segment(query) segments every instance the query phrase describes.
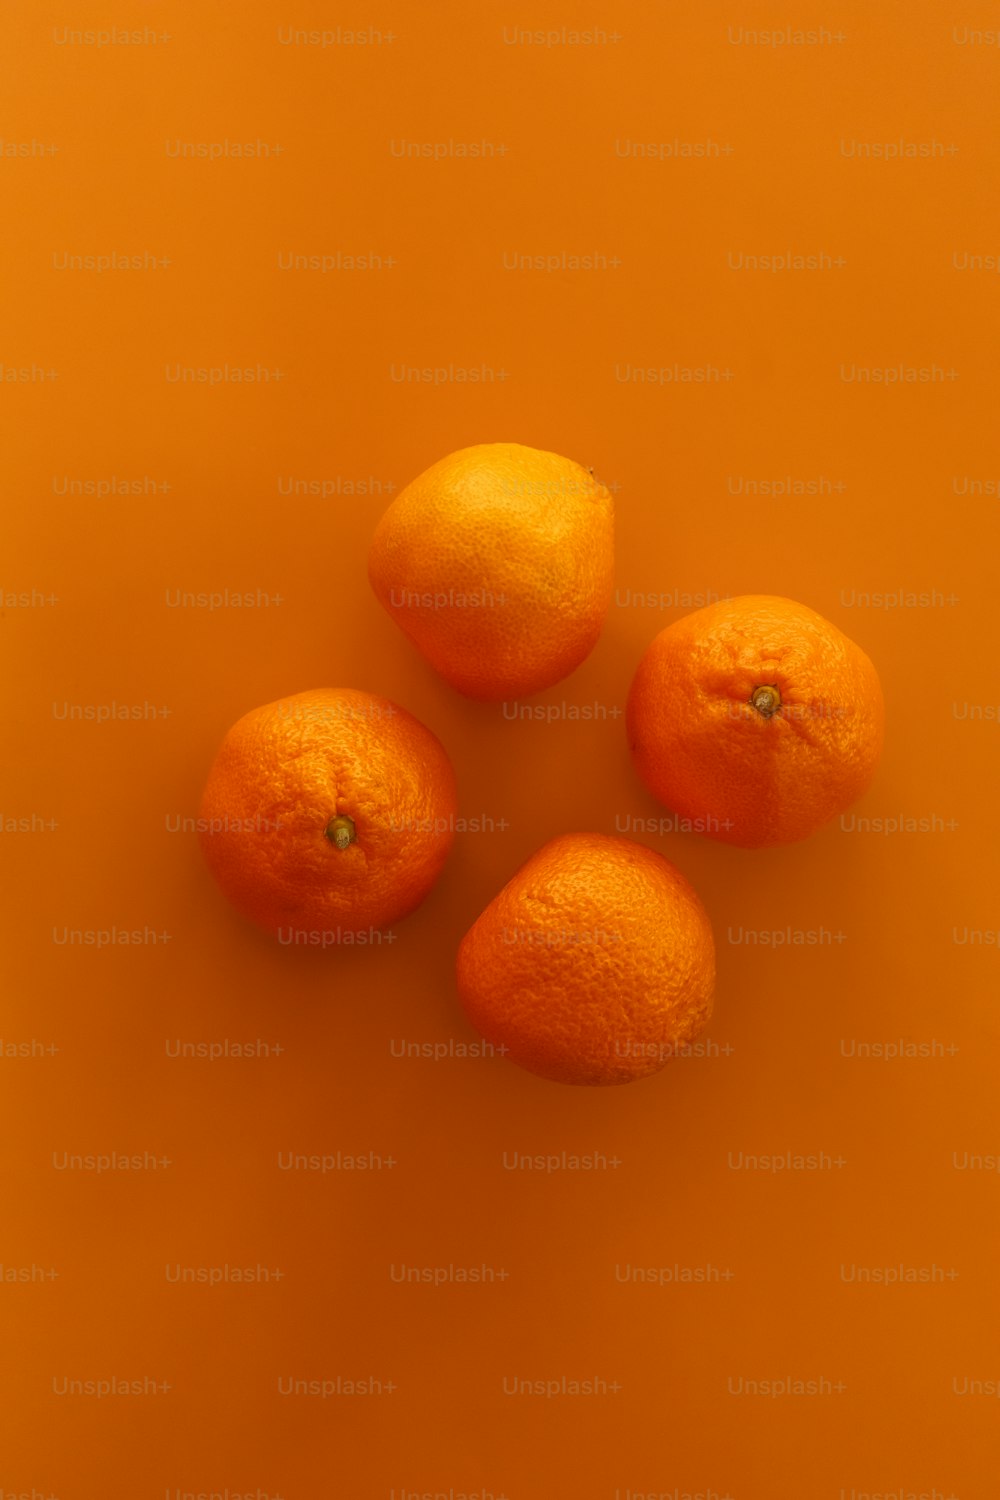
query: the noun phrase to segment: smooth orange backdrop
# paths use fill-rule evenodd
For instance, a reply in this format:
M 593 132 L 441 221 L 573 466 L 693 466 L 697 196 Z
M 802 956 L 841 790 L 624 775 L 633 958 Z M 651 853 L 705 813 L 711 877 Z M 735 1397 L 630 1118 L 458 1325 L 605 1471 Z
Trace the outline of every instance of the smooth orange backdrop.
M 172 3 L 76 6 L 20 0 L 2 16 L 3 331 L 4 869 L 2 1328 L 0 1491 L 85 1500 L 185 1495 L 593 1500 L 693 1493 L 742 1500 L 854 1500 L 865 1492 L 993 1500 L 998 1477 L 997 1380 L 998 1115 L 997 654 L 998 46 L 962 37 L 996 25 L 991 6 L 816 4 L 562 7 Z M 430 899 L 380 947 L 321 953 L 280 948 L 241 923 L 218 895 L 186 831 L 220 737 L 243 711 L 283 695 L 328 684 L 378 691 L 416 713 L 450 750 L 469 827 Z M 623 1090 L 562 1089 L 489 1057 L 397 1057 L 404 1044 L 471 1044 L 452 981 L 457 941 L 499 887 L 546 838 L 571 829 L 630 832 L 674 860 L 700 892 L 716 927 L 720 981 L 707 1052 Z M 707 596 L 784 593 L 824 613 L 872 655 L 887 693 L 887 749 L 860 816 L 903 823 L 885 834 L 836 824 L 801 846 L 750 854 L 675 830 L 632 773 L 621 714 L 632 671 L 652 635 Z M 366 580 L 367 541 L 397 487 L 453 448 L 498 439 L 546 447 L 592 465 L 617 494 L 617 592 L 600 645 L 573 677 L 516 711 L 464 701 L 433 675 L 374 601 Z M 243 1285 L 176 1284 L 173 1269 L 264 1266 L 281 1278 Z M 394 1282 L 394 1268 L 489 1267 L 492 1280 L 440 1286 Z M 118 1152 L 169 1160 L 138 1171 L 62 1170 L 64 1156 Z M 514 1154 L 600 1153 L 596 1170 L 508 1170 Z M 283 1156 L 391 1157 L 380 1169 L 285 1172 Z M 64 946 L 63 931 L 169 933 L 135 947 Z M 506 1395 L 504 1381 L 598 1381 L 597 1395 Z M 281 371 L 255 384 L 175 381 L 177 367 Z M 177 593 L 266 593 L 259 608 L 171 607 Z M 839 1158 L 817 1170 L 743 1170 L 741 1153 Z M 169 1385 L 143 1395 L 61 1395 L 64 1379 Z M 172 1057 L 179 1044 L 260 1041 L 270 1056 Z M 828 1380 L 820 1395 L 747 1395 L 740 1381 Z M 823 255 L 822 269 L 747 270 L 740 256 Z M 505 258 L 592 256 L 597 269 L 505 269 Z M 850 1267 L 923 1270 L 927 1281 L 859 1284 Z M 818 43 L 746 41 L 760 28 L 827 28 Z M 72 256 L 143 256 L 143 269 L 73 269 Z M 828 934 L 820 942 L 748 947 L 745 933 Z M 100 27 L 150 29 L 137 44 L 72 38 Z M 281 1394 L 287 1379 L 342 1382 L 328 1398 Z M 632 371 L 677 366 L 719 377 L 637 382 Z M 861 1058 L 858 1046 L 903 1041 L 931 1055 Z M 858 369 L 932 372 L 890 385 L 843 378 Z M 929 154 L 859 155 L 854 144 L 904 141 Z M 270 156 L 209 158 L 225 143 L 267 143 Z M 281 269 L 286 256 L 330 256 L 341 270 Z M 97 722 L 110 704 L 151 706 L 151 717 Z M 603 28 L 604 40 L 574 44 L 561 28 Z M 343 1382 L 374 1378 L 383 1394 L 347 1395 Z M 341 27 L 330 45 L 281 38 Z

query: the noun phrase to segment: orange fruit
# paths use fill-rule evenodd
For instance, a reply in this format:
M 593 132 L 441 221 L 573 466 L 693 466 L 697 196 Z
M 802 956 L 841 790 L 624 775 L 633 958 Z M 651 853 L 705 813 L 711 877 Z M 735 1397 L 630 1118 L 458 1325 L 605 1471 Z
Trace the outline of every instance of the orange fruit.
M 673 623 L 656 637 L 643 656 L 630 688 L 626 716 L 629 744 L 638 772 L 653 796 L 715 838 L 746 847 L 782 844 L 806 837 L 851 805 L 871 784 L 883 743 L 884 704 L 878 675 L 866 653 L 829 622 L 805 606 L 781 597 L 750 595 L 714 603 Z
M 227 732 L 209 775 L 200 807 L 199 834 L 204 857 L 224 893 L 239 911 L 286 943 L 334 944 L 373 941 L 373 930 L 386 927 L 413 909 L 428 893 L 442 869 L 453 840 L 456 806 L 456 781 L 448 756 L 435 735 L 405 710 L 376 695 L 362 691 L 325 689 L 297 694 L 248 712 Z
M 377 599 L 437 671 L 458 690 L 474 698 L 498 700 L 538 692 L 566 677 L 589 655 L 600 634 L 613 587 L 613 499 L 591 472 L 565 457 L 517 444 L 493 443 L 461 449 L 431 466 L 400 493 L 380 519 L 371 545 L 368 574 Z
M 654 1073 L 702 1031 L 711 1016 L 715 973 L 714 944 L 710 923 L 698 896 L 678 870 L 659 854 L 626 838 L 578 832 L 554 838 L 529 859 L 477 919 L 460 944 L 457 960 L 458 995 L 471 1022 L 494 1046 L 504 1045 L 513 1061 L 549 1080 L 572 1084 L 603 1085 L 625 1083 Z

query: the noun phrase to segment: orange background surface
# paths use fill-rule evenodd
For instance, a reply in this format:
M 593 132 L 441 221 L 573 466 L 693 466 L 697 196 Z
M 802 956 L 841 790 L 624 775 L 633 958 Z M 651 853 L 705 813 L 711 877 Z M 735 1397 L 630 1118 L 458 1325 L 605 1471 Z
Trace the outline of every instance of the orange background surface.
M 74 6 L 20 0 L 2 14 L 3 367 L 4 903 L 1 1491 L 82 1500 L 190 1495 L 528 1500 L 851 1499 L 870 1493 L 990 1500 L 998 1491 L 998 1176 L 997 603 L 998 68 L 995 9 L 981 4 L 593 6 L 129 3 Z M 369 688 L 412 710 L 449 748 L 469 824 L 430 899 L 380 947 L 322 953 L 278 947 L 229 911 L 185 831 L 221 735 L 248 708 L 319 685 Z M 717 1009 L 702 1051 L 629 1088 L 552 1086 L 493 1056 L 396 1056 L 408 1044 L 471 1044 L 452 981 L 456 943 L 499 886 L 549 836 L 576 829 L 631 833 L 675 861 L 704 898 L 719 944 Z M 631 770 L 621 713 L 632 672 L 652 635 L 707 597 L 784 593 L 827 615 L 877 662 L 887 696 L 887 751 L 862 816 L 784 850 L 748 853 L 677 831 Z M 365 553 L 376 519 L 401 485 L 454 448 L 500 439 L 544 447 L 593 465 L 617 495 L 617 591 L 599 647 L 573 676 L 531 702 L 541 718 L 462 699 L 433 675 L 369 593 Z M 170 607 L 175 590 L 266 594 L 253 609 Z M 399 1283 L 399 1268 L 487 1267 L 476 1284 Z M 595 1154 L 593 1170 L 509 1170 L 514 1155 Z M 368 1170 L 282 1170 L 282 1158 L 343 1154 L 381 1162 Z M 282 256 L 380 256 L 370 269 L 282 270 Z M 178 1269 L 260 1268 L 267 1280 L 179 1285 Z M 594 1381 L 593 1395 L 508 1395 L 510 1381 Z M 68 946 L 64 931 L 153 933 L 139 946 Z M 749 270 L 740 256 L 826 255 L 821 269 Z M 171 1056 L 189 1043 L 267 1044 L 252 1057 Z M 583 256 L 596 269 L 510 270 L 504 258 Z M 174 380 L 176 369 L 272 371 L 255 383 Z M 827 28 L 816 44 L 746 39 L 753 27 Z M 68 1168 L 70 1157 L 137 1153 L 142 1170 Z M 143 269 L 74 269 L 69 256 L 141 256 Z M 815 1169 L 747 1170 L 746 1156 L 813 1156 Z M 139 1381 L 142 1394 L 70 1394 L 66 1382 Z M 819 1394 L 750 1394 L 749 1382 L 820 1381 Z M 286 40 L 335 27 L 373 29 L 367 43 Z M 934 378 L 890 384 L 850 376 L 903 366 Z M 74 31 L 142 29 L 139 43 L 74 39 Z M 287 1380 L 327 1382 L 327 1395 L 283 1395 Z M 142 718 L 98 720 L 111 704 L 139 706 Z M 560 27 L 604 30 L 591 44 L 568 41 Z M 903 1266 L 895 1285 L 856 1276 Z

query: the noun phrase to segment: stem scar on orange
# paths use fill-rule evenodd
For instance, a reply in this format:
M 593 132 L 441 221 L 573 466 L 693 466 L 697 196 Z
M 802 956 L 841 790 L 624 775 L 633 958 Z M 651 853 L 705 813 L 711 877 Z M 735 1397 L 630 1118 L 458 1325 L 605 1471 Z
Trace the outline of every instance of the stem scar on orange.
M 200 841 L 206 862 L 226 896 L 240 912 L 284 942 L 310 942 L 326 946 L 354 942 L 368 929 L 387 927 L 422 902 L 442 870 L 453 840 L 457 807 L 455 777 L 449 758 L 436 736 L 407 711 L 372 693 L 342 689 L 305 692 L 260 707 L 242 717 L 227 733 L 210 772 L 200 808 Z
M 530 857 L 466 933 L 456 958 L 459 999 L 474 1027 L 516 1063 L 548 1080 L 581 1085 L 623 1084 L 658 1071 L 702 1031 L 712 1013 L 715 972 L 714 942 L 709 919 L 695 891 L 673 865 L 650 848 L 617 836 L 577 833 L 555 838 Z
M 721 601 L 691 613 L 663 630 L 646 650 L 631 685 L 626 714 L 628 741 L 638 773 L 653 795 L 678 814 L 696 820 L 711 837 L 746 847 L 777 845 L 805 838 L 852 804 L 867 789 L 875 773 L 883 744 L 884 706 L 878 674 L 865 652 L 820 615 L 802 605 L 781 597 L 753 595 Z
M 497 700 L 535 693 L 563 679 L 586 658 L 598 640 L 609 605 L 613 583 L 613 497 L 592 471 L 556 454 L 513 443 L 492 443 L 465 448 L 440 460 L 412 481 L 385 511 L 374 534 L 369 557 L 370 583 L 381 604 L 436 670 L 455 688 L 476 699 Z

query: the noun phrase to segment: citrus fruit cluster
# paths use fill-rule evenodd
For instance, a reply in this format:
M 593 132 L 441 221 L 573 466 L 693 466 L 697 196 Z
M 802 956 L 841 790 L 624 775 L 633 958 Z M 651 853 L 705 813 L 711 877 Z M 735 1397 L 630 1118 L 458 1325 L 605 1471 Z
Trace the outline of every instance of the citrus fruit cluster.
M 295 695 L 249 712 L 230 729 L 211 768 L 201 806 L 202 852 L 222 891 L 244 915 L 285 941 L 349 942 L 365 927 L 384 928 L 415 909 L 440 875 L 451 847 L 457 806 L 455 773 L 439 739 L 407 711 L 371 692 L 328 688 Z M 699 609 L 664 629 L 647 648 L 631 684 L 625 718 L 636 771 L 656 799 L 721 840 L 752 849 L 804 839 L 852 804 L 872 781 L 883 742 L 883 700 L 877 672 L 864 652 L 813 610 L 785 598 L 745 595 Z M 574 1084 L 622 1084 L 656 1071 L 703 1030 L 712 1012 L 715 972 L 712 927 L 697 893 L 665 857 L 630 839 L 580 831 L 552 839 L 518 870 L 465 934 L 457 956 L 457 991 L 471 1023 L 515 1062 L 547 1079 Z M 554 454 L 515 444 L 485 444 L 461 450 L 433 465 L 403 490 L 383 515 L 370 546 L 369 577 L 377 598 L 435 669 L 463 694 L 488 701 L 535 693 L 563 679 L 587 657 L 600 635 L 613 587 L 613 499 L 593 471 Z

